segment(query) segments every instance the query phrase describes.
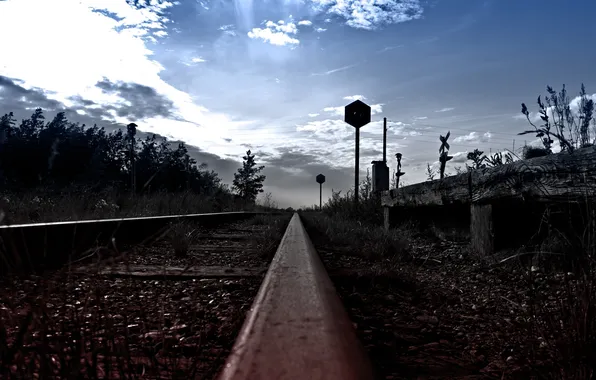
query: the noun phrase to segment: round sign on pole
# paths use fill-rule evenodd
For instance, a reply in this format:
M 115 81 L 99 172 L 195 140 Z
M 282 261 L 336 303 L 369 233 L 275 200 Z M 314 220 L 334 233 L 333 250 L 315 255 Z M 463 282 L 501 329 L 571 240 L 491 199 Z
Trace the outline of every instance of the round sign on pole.
M 325 176 L 322 174 L 320 174 L 316 176 L 316 182 L 320 184 L 323 184 L 325 181 Z

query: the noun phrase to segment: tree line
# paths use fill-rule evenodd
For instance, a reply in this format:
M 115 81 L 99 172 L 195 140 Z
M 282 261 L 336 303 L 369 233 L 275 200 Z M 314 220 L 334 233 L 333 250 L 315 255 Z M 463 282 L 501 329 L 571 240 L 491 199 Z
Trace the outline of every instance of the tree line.
M 223 184 L 218 174 L 203 163 L 199 164 L 190 155 L 184 143 L 173 144 L 165 138 L 159 138 L 154 134 L 141 139 L 136 137 L 136 124 L 129 124 L 125 130 L 119 129 L 109 132 L 96 125 L 89 127 L 84 124 L 69 122 L 63 112 L 58 112 L 52 120 L 46 121 L 42 108 L 37 108 L 31 116 L 17 124 L 13 111 L 0 117 L 0 188 L 6 192 L 19 192 L 42 188 L 48 191 L 79 187 L 94 191 L 108 188 L 123 192 L 142 193 L 189 191 L 207 195 L 232 196 L 234 192 L 244 200 L 253 202 L 262 189 L 265 176 L 260 173 L 264 166 L 257 166 L 253 154 L 248 150 L 243 165 L 236 174 L 231 188 Z

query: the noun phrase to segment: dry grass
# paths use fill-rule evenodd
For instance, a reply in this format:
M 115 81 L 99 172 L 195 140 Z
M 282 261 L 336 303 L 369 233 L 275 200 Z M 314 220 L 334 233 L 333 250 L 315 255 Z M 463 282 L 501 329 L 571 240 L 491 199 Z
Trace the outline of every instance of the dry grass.
M 179 221 L 172 224 L 167 233 L 168 239 L 172 245 L 174 254 L 177 257 L 187 257 L 189 248 L 196 240 L 196 236 L 200 231 L 195 224 L 185 221 Z
M 71 192 L 65 191 L 58 194 L 40 193 L 6 194 L 0 197 L 0 208 L 4 215 L 3 224 L 14 224 L 112 218 L 168 215 L 178 215 L 200 213 L 236 211 L 249 211 L 255 209 L 255 206 L 249 206 L 228 196 L 207 196 L 190 192 L 170 193 L 160 193 L 145 195 L 132 196 L 128 193 L 122 194 L 111 192 L 96 193 L 92 192 L 76 191 Z
M 278 245 L 282 238 L 293 213 L 285 213 L 287 214 L 273 215 L 257 215 L 245 222 L 245 226 L 250 227 L 251 225 L 266 226 L 264 230 L 258 234 L 255 235 L 251 241 L 251 245 L 257 249 L 260 255 L 268 261 L 272 260 L 277 250 Z
M 573 229 L 562 231 L 552 228 L 546 238 L 538 243 L 511 253 L 512 260 L 500 264 L 492 258 L 480 258 L 474 255 L 466 255 L 468 267 L 510 266 L 513 273 L 525 273 L 525 285 L 529 294 L 529 301 L 517 309 L 517 317 L 528 330 L 530 350 L 527 359 L 536 378 L 559 379 L 594 379 L 596 367 L 596 216 L 589 204 L 582 218 L 583 230 Z M 353 205 L 345 203 L 345 209 L 338 212 L 335 208 L 324 209 L 322 213 L 310 213 L 304 217 L 309 226 L 337 248 L 350 247 L 339 251 L 366 257 L 389 267 L 391 263 L 410 261 L 413 257 L 415 249 L 410 249 L 409 243 L 413 234 L 437 245 L 459 242 L 468 237 L 455 230 L 450 231 L 431 226 L 423 230 L 414 226 L 402 226 L 385 234 L 380 227 L 362 221 L 376 220 L 376 213 L 359 216 Z M 376 277 L 391 275 L 392 269 L 383 269 L 375 273 Z M 436 260 L 437 271 L 441 271 L 441 262 Z M 339 207 L 341 199 L 334 206 Z
M 532 260 L 533 268 L 540 269 L 528 271 L 527 281 L 532 301 L 529 306 L 529 326 L 535 337 L 535 360 L 541 364 L 546 360 L 548 372 L 540 374 L 547 378 L 564 380 L 571 379 L 593 379 L 596 371 L 596 217 L 593 204 L 588 201 L 582 211 L 583 230 L 576 231 L 572 228 L 564 232 L 552 227 L 548 237 L 541 242 L 539 251 Z M 558 276 L 563 285 L 563 289 L 545 299 L 534 295 L 545 285 L 540 275 L 540 270 L 551 272 L 558 271 Z
M 306 227 L 321 235 L 326 240 L 338 247 L 342 247 L 344 251 L 348 250 L 350 254 L 364 257 L 375 260 L 389 260 L 395 262 L 411 260 L 412 256 L 409 240 L 412 231 L 406 228 L 400 229 L 393 229 L 386 233 L 382 227 L 364 222 L 357 222 L 345 218 L 341 215 L 330 216 L 326 214 L 314 213 L 305 214 L 303 219 Z

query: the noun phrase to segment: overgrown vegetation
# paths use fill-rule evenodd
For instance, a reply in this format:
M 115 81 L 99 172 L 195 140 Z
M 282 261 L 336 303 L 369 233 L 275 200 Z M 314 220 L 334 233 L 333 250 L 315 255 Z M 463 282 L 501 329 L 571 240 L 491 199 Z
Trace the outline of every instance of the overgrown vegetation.
M 255 225 L 264 227 L 265 228 L 255 235 L 251 243 L 258 251 L 261 257 L 268 261 L 272 260 L 275 254 L 289 222 L 293 215 L 294 214 L 286 214 L 278 215 L 264 214 L 258 215 L 251 219 L 246 223 L 249 225 Z
M 174 143 L 153 134 L 141 139 L 137 138 L 137 125 L 132 123 L 125 128 L 109 132 L 95 125 L 91 127 L 67 121 L 64 112 L 59 112 L 47 123 L 42 109 L 37 108 L 29 119 L 23 119 L 18 125 L 12 112 L 0 117 L 0 190 L 3 196 L 2 205 L 5 214 L 4 223 L 23 223 L 33 221 L 50 221 L 97 217 L 132 216 L 237 210 L 253 206 L 258 193 L 262 192 L 264 176 L 258 174 L 264 167 L 255 167 L 255 157 L 249 150 L 242 167 L 236 175 L 234 186 L 239 199 L 227 185 L 222 184 L 220 177 L 204 163 L 199 164 L 190 155 L 184 143 Z
M 380 206 L 380 194 L 372 192 L 372 179 L 367 169 L 367 175 L 360 183 L 358 203 L 354 199 L 354 192 L 350 189 L 342 195 L 342 191 L 336 191 L 332 189 L 332 195 L 323 206 L 322 212 L 327 215 L 345 219 L 356 220 L 362 223 L 367 223 L 381 225 L 383 218 L 382 210 Z M 318 210 L 318 205 L 311 207 L 306 207 L 302 208 L 303 211 Z
M 538 110 L 537 116 L 543 123 L 536 126 L 534 115 L 531 115 L 526 105 L 522 103 L 521 113 L 526 116 L 527 121 L 534 129 L 519 133 L 518 135 L 533 134 L 541 140 L 544 149 L 543 153 L 547 155 L 553 153 L 553 145 L 556 138 L 562 152 L 572 153 L 575 149 L 593 145 L 596 140 L 596 121 L 594 117 L 594 100 L 588 97 L 583 83 L 579 93 L 579 104 L 572 104 L 564 84 L 559 92 L 555 91 L 551 86 L 547 86 L 547 95 L 542 102 L 541 96 L 537 98 Z
M 467 156 L 467 160 L 472 161 L 472 166 L 466 164 L 467 171 L 485 168 L 490 168 L 512 163 L 513 162 L 513 158 L 512 154 L 508 151 L 504 156 L 502 152 L 498 152 L 492 155 L 488 156 L 478 149 L 473 150 L 475 151 L 468 152 Z
M 324 239 L 340 251 L 352 255 L 359 256 L 379 262 L 389 262 L 393 264 L 411 260 L 411 254 L 409 238 L 409 231 L 405 229 L 395 229 L 386 234 L 381 226 L 369 223 L 356 223 L 351 220 L 342 218 L 337 215 L 326 213 L 316 213 L 305 218 L 305 224 L 310 230 L 322 235 Z
M 109 133 L 96 125 L 91 127 L 69 122 L 63 112 L 58 112 L 51 121 L 46 122 L 42 109 L 38 108 L 29 119 L 25 119 L 17 126 L 12 112 L 0 117 L 0 134 L 2 141 L 0 155 L 0 183 L 5 191 L 20 192 L 40 189 L 58 191 L 65 188 L 87 188 L 97 191 L 112 189 L 122 192 L 132 190 L 134 178 L 139 185 L 135 190 L 139 195 L 164 191 L 175 191 L 190 190 L 196 193 L 212 195 L 218 192 L 228 192 L 215 172 L 207 169 L 206 164 L 199 164 L 190 156 L 184 142 L 175 146 L 164 138 L 158 140 L 156 135 L 149 135 L 143 141 L 136 138 L 136 125 L 130 124 L 125 132 L 120 129 Z

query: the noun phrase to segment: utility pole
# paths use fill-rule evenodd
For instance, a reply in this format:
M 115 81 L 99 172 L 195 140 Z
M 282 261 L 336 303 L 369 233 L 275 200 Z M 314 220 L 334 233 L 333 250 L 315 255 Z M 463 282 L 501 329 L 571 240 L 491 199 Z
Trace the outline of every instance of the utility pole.
M 131 178 L 131 195 L 134 196 L 136 191 L 136 182 L 134 152 L 135 154 L 135 138 L 137 125 L 135 123 L 131 123 L 127 125 L 127 130 L 130 140 L 130 161 L 131 165 L 130 169 L 131 173 L 130 172 Z
M 360 129 L 356 127 L 355 134 L 355 182 L 354 199 L 355 203 L 358 203 L 359 180 L 359 153 L 360 133 Z
M 383 162 L 386 163 L 386 154 L 387 136 L 387 119 L 388 118 L 384 117 L 383 122 Z

